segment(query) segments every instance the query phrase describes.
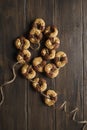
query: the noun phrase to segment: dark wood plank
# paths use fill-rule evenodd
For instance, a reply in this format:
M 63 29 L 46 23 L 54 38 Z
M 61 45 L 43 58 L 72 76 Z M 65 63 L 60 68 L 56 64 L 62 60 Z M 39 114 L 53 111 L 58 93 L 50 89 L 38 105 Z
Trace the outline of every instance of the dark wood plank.
M 17 50 L 16 50 L 14 45 L 14 40 L 23 33 L 24 33 L 25 27 L 25 8 L 25 4 L 24 0 L 19 1 L 17 0 L 1 0 L 0 3 L 0 42 L 0 80 L 0 84 L 4 83 L 3 82 L 8 80 L 12 78 L 12 74 L 11 69 L 12 65 L 16 62 L 16 58 L 15 60 Z M 0 108 L 0 130 L 10 130 L 8 129 L 15 130 L 27 130 L 27 126 L 26 121 L 27 123 L 26 110 L 26 83 L 25 81 L 20 75 L 18 70 L 16 81 L 12 84 L 4 88 L 5 98 L 5 100 L 3 104 Z
M 6 1 L 2 0 L 0 2 L 0 39 L 1 43 L 0 48 L 0 85 L 6 80 L 11 79 L 12 75 L 10 68 L 16 61 L 15 56 L 17 52 L 13 44 L 14 41 L 17 37 L 26 32 L 29 32 L 30 25 L 33 20 L 38 17 L 42 17 L 46 22 L 47 25 L 52 24 L 56 25 L 59 29 L 59 36 L 61 40 L 61 45 L 58 51 L 61 50 L 67 53 L 69 62 L 66 66 L 60 70 L 60 75 L 56 79 L 52 80 L 44 76 L 47 81 L 49 89 L 56 89 L 54 90 L 61 93 L 57 105 L 61 104 L 65 99 L 67 102 L 67 111 L 71 111 L 73 109 L 77 106 L 80 110 L 77 116 L 77 120 L 87 119 L 87 115 L 86 111 L 87 107 L 87 83 L 86 79 L 87 75 L 86 69 L 87 71 L 86 62 L 87 57 L 86 55 L 87 47 L 86 43 L 87 39 L 86 37 L 87 19 L 86 13 L 87 11 L 86 6 L 87 8 L 87 2 L 82 0 L 76 0 L 78 1 L 72 0 L 73 1 L 65 0 L 67 1 L 61 0 L 36 0 L 38 1 L 32 0 L 10 0 Z M 82 125 L 79 125 L 73 122 L 70 117 L 67 116 L 63 111 L 55 110 L 44 105 L 39 94 L 33 90 L 31 85 L 29 81 L 28 81 L 22 77 L 19 70 L 17 73 L 17 78 L 15 82 L 4 89 L 5 96 L 5 100 L 4 104 L 0 108 L 0 130 L 44 130 L 80 130 Z M 37 56 L 38 52 L 32 51 L 33 58 L 36 54 Z M 83 81 L 84 78 L 84 83 Z M 84 103 L 84 108 L 83 106 Z
M 31 89 L 32 86 L 29 83 L 28 94 L 28 129 L 31 130 L 55 130 L 55 113 L 54 109 L 52 109 L 44 105 L 44 104 L 41 100 L 40 95 L 38 93 Z M 42 18 L 46 21 L 46 25 L 52 25 L 53 23 L 53 15 L 54 5 L 54 1 L 48 0 L 49 1 L 45 0 L 44 1 L 42 0 L 36 0 L 38 1 L 33 0 L 29 0 L 29 1 L 27 0 L 27 14 L 26 12 L 27 16 L 27 24 L 31 23 L 32 21 L 38 17 Z M 45 77 L 43 78 L 47 79 L 48 84 L 48 88 L 54 89 L 55 85 L 55 82 Z M 35 55 L 39 52 L 34 52 L 33 50 L 33 56 L 37 56 Z
M 84 70 L 84 120 L 87 120 L 87 15 L 86 14 L 87 10 L 86 6 L 87 8 L 87 1 L 82 1 L 82 6 L 83 4 L 82 8 L 83 16 L 83 56 Z
M 60 74 L 58 78 L 56 80 L 56 90 L 63 94 L 67 103 L 67 110 L 68 112 L 72 110 L 77 106 L 80 110 L 78 113 L 77 120 L 79 120 L 83 119 L 83 60 L 82 39 L 82 5 L 81 0 L 76 0 L 78 1 L 72 0 L 73 1 L 65 0 L 55 0 L 55 6 L 54 19 L 59 27 L 59 31 L 61 42 L 61 46 L 59 50 L 62 50 L 67 53 L 68 57 L 68 63 L 65 67 L 60 70 Z M 75 123 L 63 112 L 57 111 L 56 109 L 56 129 L 65 130 L 76 130 L 81 128 L 81 125 L 79 125 Z M 57 22 L 58 20 L 58 24 Z

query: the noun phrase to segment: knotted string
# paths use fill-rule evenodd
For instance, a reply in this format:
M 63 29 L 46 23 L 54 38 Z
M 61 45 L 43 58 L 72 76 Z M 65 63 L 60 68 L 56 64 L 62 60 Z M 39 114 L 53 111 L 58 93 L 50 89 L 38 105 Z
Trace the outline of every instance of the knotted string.
M 16 78 L 16 75 L 15 68 L 21 61 L 19 63 L 19 61 L 15 63 L 12 68 L 13 78 L 10 80 L 6 82 L 1 85 L 0 86 L 1 97 L 0 106 L 3 104 L 4 100 L 4 96 L 3 87 L 14 82 Z

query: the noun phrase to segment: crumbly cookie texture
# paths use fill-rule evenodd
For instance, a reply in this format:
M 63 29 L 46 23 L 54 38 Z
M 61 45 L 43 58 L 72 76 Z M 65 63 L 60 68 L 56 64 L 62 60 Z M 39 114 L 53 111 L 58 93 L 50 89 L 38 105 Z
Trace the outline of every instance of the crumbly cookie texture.
M 41 53 L 42 57 L 46 60 L 51 60 L 55 58 L 56 50 L 55 49 L 51 50 L 50 50 L 47 48 L 43 48 L 41 51 Z
M 47 83 L 45 79 L 41 78 L 35 78 L 32 83 L 33 86 L 36 90 L 40 92 L 44 92 L 47 88 Z
M 60 44 L 60 39 L 57 37 L 53 37 L 48 39 L 47 39 L 45 43 L 45 45 L 49 50 L 50 48 L 50 50 L 59 48 Z
M 31 43 L 36 44 L 40 43 L 40 41 L 41 41 L 43 36 L 41 32 L 41 31 L 36 28 L 32 28 L 30 31 L 29 35 L 29 39 Z
M 17 56 L 17 60 L 22 64 L 23 64 L 30 61 L 31 56 L 31 52 L 27 50 L 23 50 L 19 52 Z
M 36 71 L 41 72 L 45 71 L 44 70 L 44 66 L 46 65 L 46 61 L 41 58 L 43 57 L 37 57 L 33 59 L 33 65 Z
M 30 46 L 30 41 L 24 37 L 23 36 L 21 37 L 16 39 L 15 44 L 16 48 L 20 50 L 28 49 Z
M 56 64 L 50 63 L 49 63 L 45 65 L 45 69 L 44 69 L 48 77 L 53 78 L 57 77 L 59 73 L 59 69 L 54 65 Z
M 42 18 L 38 18 L 34 21 L 33 26 L 33 28 L 36 28 L 42 32 L 45 30 L 45 22 Z
M 58 31 L 57 27 L 53 26 L 47 26 L 44 32 L 45 36 L 49 38 L 56 37 L 58 35 Z
M 27 65 L 29 64 L 26 64 L 22 67 L 21 72 L 28 80 L 34 79 L 32 78 L 35 78 L 36 74 L 36 71 L 32 68 L 34 67 Z
M 45 97 L 45 104 L 49 106 L 53 106 L 57 101 L 57 93 L 53 90 L 47 90 L 46 95 L 47 96 L 49 97 Z
M 55 61 L 56 66 L 59 68 L 63 67 L 68 63 L 68 59 L 66 53 L 62 51 L 60 51 L 56 53 L 54 63 Z

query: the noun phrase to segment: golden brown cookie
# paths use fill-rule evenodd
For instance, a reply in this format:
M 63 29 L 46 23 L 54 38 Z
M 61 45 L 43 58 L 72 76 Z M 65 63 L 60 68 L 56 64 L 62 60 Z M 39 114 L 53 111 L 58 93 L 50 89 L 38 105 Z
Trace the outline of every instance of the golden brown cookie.
M 57 77 L 59 73 L 59 69 L 54 65 L 56 64 L 51 63 L 47 63 L 49 64 L 46 64 L 44 69 L 48 77 L 53 78 Z
M 33 86 L 36 90 L 40 92 L 44 92 L 47 88 L 47 84 L 45 79 L 41 78 L 35 78 L 32 83 Z
M 42 18 L 38 18 L 34 21 L 33 26 L 35 28 L 36 28 L 42 32 L 44 31 L 45 27 L 45 22 Z
M 23 64 L 30 61 L 31 55 L 30 51 L 26 50 L 23 50 L 19 52 L 17 56 L 17 60 L 21 63 Z
M 15 44 L 16 48 L 21 50 L 28 49 L 30 46 L 30 41 L 24 37 L 23 36 L 21 37 L 16 39 Z
M 45 93 L 47 94 L 45 95 L 49 97 L 45 97 L 45 104 L 49 106 L 53 106 L 57 101 L 57 93 L 53 90 L 49 90 Z
M 45 36 L 49 38 L 56 37 L 58 35 L 58 31 L 57 27 L 53 26 L 50 26 L 46 27 L 46 28 L 44 32 Z
M 54 60 L 57 67 L 59 68 L 63 67 L 68 63 L 68 59 L 66 53 L 62 51 L 60 51 L 56 53 L 55 60 Z
M 54 38 L 50 38 L 46 40 L 45 45 L 47 48 L 51 50 L 51 49 L 55 49 L 59 48 L 60 44 L 60 41 L 58 37 L 52 37 Z
M 34 77 L 35 79 L 36 73 L 32 66 L 30 66 L 27 64 L 25 64 L 22 68 L 22 70 L 21 71 L 24 76 L 29 80 L 33 79 Z
M 46 66 L 46 61 L 41 58 L 43 57 L 37 57 L 33 59 L 33 65 L 36 71 L 41 72 L 43 72 L 44 68 L 45 64 Z
M 46 48 L 44 48 L 41 50 L 41 54 L 45 60 L 51 60 L 55 58 L 55 56 L 56 50 L 50 50 Z
M 40 41 L 41 41 L 43 36 L 41 32 L 41 31 L 36 28 L 32 28 L 30 32 L 29 37 L 30 42 L 36 44 L 40 43 Z

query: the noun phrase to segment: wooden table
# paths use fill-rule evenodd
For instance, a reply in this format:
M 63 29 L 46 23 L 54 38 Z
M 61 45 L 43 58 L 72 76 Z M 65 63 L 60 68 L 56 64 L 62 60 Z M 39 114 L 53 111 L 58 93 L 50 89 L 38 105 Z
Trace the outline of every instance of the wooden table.
M 16 58 L 17 50 L 15 49 L 14 42 L 17 37 L 29 31 L 30 24 L 35 18 L 40 17 L 45 20 L 47 25 L 56 25 L 59 30 L 59 37 L 61 40 L 61 46 L 57 51 L 62 50 L 67 53 L 69 61 L 67 65 L 61 70 L 59 76 L 55 79 L 51 80 L 47 77 L 48 87 L 52 89 L 62 94 L 60 95 L 58 105 L 62 104 L 65 99 L 67 102 L 67 114 L 63 111 L 56 109 L 50 108 L 44 105 L 38 93 L 32 89 L 30 82 L 25 79 L 21 76 L 19 66 L 17 68 L 17 77 L 14 83 L 4 88 L 5 100 L 3 104 L 0 108 L 0 130 L 81 130 L 82 126 L 72 121 L 71 117 L 72 116 L 68 113 L 78 106 L 79 110 L 77 116 L 77 120 L 87 120 L 87 1 L 85 0 L 56 0 L 0 0 L 0 84 L 12 78 L 12 73 L 11 69 L 12 65 L 16 62 Z M 33 57 L 38 53 L 33 51 Z

